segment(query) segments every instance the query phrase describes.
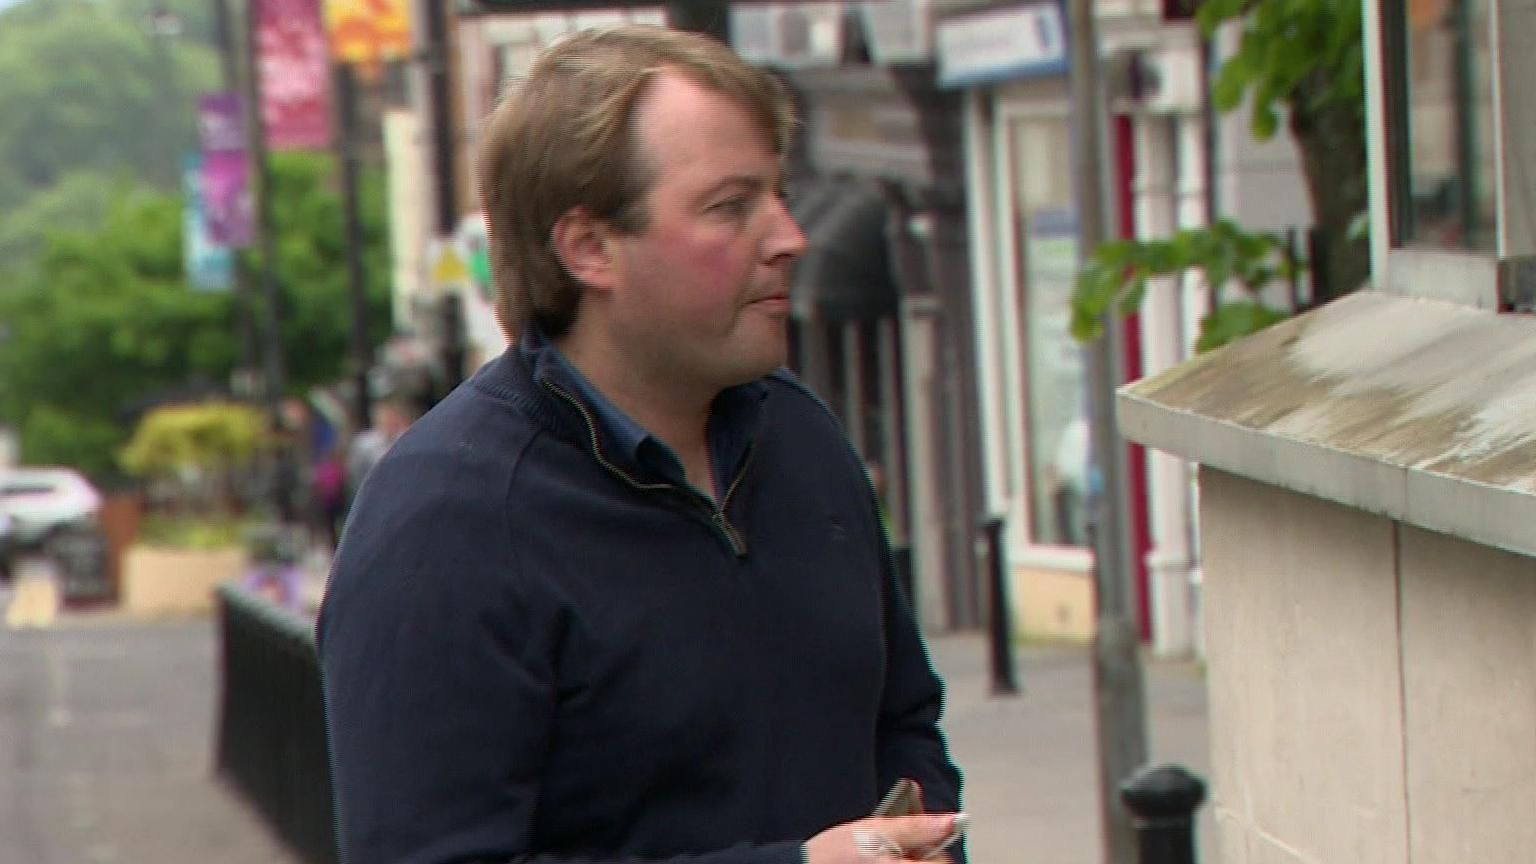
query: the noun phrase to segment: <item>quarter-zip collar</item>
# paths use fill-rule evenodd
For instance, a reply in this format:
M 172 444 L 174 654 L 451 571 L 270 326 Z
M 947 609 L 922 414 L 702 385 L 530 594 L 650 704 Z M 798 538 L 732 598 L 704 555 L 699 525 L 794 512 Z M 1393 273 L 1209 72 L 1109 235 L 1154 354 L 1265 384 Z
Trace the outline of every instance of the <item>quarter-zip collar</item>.
M 592 445 L 600 450 L 599 456 L 639 483 L 663 483 L 687 489 L 688 481 L 680 459 L 671 448 L 611 402 L 536 326 L 530 326 L 517 348 L 538 386 L 555 391 L 562 399 L 572 400 L 592 423 Z M 757 431 L 767 387 L 760 381 L 722 390 L 711 405 L 707 433 L 716 498 L 722 498 L 744 466 L 744 462 Z

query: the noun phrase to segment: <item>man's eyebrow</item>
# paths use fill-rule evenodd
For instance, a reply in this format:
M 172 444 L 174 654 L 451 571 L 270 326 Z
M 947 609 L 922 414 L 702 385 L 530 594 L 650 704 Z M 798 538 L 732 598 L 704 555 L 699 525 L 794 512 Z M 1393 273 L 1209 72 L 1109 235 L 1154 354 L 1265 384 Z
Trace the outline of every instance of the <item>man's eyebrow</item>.
M 708 187 L 700 197 L 709 197 L 735 187 L 743 188 L 756 191 L 762 189 L 775 187 L 777 182 L 756 174 L 739 174 L 727 177 Z

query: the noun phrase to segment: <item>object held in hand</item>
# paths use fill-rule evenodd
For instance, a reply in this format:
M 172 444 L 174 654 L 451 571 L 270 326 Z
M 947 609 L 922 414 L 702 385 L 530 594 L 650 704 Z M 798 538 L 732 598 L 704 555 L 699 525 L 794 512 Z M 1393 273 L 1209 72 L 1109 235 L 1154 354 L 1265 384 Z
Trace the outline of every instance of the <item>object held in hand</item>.
M 964 835 L 969 823 L 969 813 L 958 813 L 954 815 L 953 826 L 950 833 L 936 845 L 919 853 L 915 857 L 921 860 L 930 860 L 938 857 Z
M 921 793 L 917 783 L 909 778 L 900 778 L 891 788 L 871 815 L 875 818 L 895 818 L 923 814 Z M 914 850 L 909 857 L 913 860 L 929 860 L 937 858 L 964 835 L 969 823 L 969 814 L 957 813 L 954 817 L 953 827 L 948 835 L 938 843 L 921 850 Z M 872 835 L 890 846 L 898 859 L 906 854 L 900 846 L 875 832 L 864 831 L 855 833 L 855 843 L 859 846 L 859 834 Z M 868 857 L 879 857 L 883 852 L 868 853 L 864 851 L 865 847 L 860 845 L 860 852 Z
M 872 860 L 887 859 L 901 859 L 904 853 L 900 846 L 889 838 L 876 831 L 864 829 L 855 829 L 852 834 L 854 844 L 861 856 Z
M 871 815 L 876 818 L 891 818 L 918 814 L 922 812 L 922 807 L 919 788 L 915 782 L 909 778 L 900 778 L 891 788 Z

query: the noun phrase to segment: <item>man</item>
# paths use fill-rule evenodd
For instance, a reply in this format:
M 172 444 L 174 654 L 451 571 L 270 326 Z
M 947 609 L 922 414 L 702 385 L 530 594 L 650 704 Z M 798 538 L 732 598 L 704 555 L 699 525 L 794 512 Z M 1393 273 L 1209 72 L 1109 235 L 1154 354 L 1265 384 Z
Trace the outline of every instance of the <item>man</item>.
M 341 850 L 346 862 L 686 862 L 690 864 L 863 864 L 924 858 L 955 830 L 960 781 L 937 727 L 941 693 L 904 601 L 894 591 L 885 542 L 859 460 L 823 407 L 784 372 L 789 270 L 805 243 L 777 192 L 790 117 L 775 83 L 705 36 L 626 25 L 577 34 L 551 48 L 489 120 L 479 160 L 503 327 L 519 340 L 414 425 L 375 468 L 347 527 L 319 626 Z M 917 780 L 934 815 L 868 819 L 882 793 L 903 776 Z
M 415 420 L 419 412 L 412 397 L 408 393 L 393 391 L 382 395 L 373 405 L 374 425 L 356 435 L 349 450 L 345 472 L 346 502 L 354 501 L 364 479 Z

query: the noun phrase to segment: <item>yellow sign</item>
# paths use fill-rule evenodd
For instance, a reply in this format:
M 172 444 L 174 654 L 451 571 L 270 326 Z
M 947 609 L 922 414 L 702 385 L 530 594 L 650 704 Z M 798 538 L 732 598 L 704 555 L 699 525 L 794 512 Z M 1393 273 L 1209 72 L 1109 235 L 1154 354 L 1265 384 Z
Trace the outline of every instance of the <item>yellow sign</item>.
M 336 60 L 365 66 L 407 58 L 411 51 L 408 7 L 404 0 L 325 0 L 326 23 L 331 45 L 332 57 Z
M 468 281 L 469 273 L 465 264 L 462 259 L 451 246 L 445 246 L 434 262 L 431 273 L 431 280 L 434 285 L 442 286 L 462 284 Z

